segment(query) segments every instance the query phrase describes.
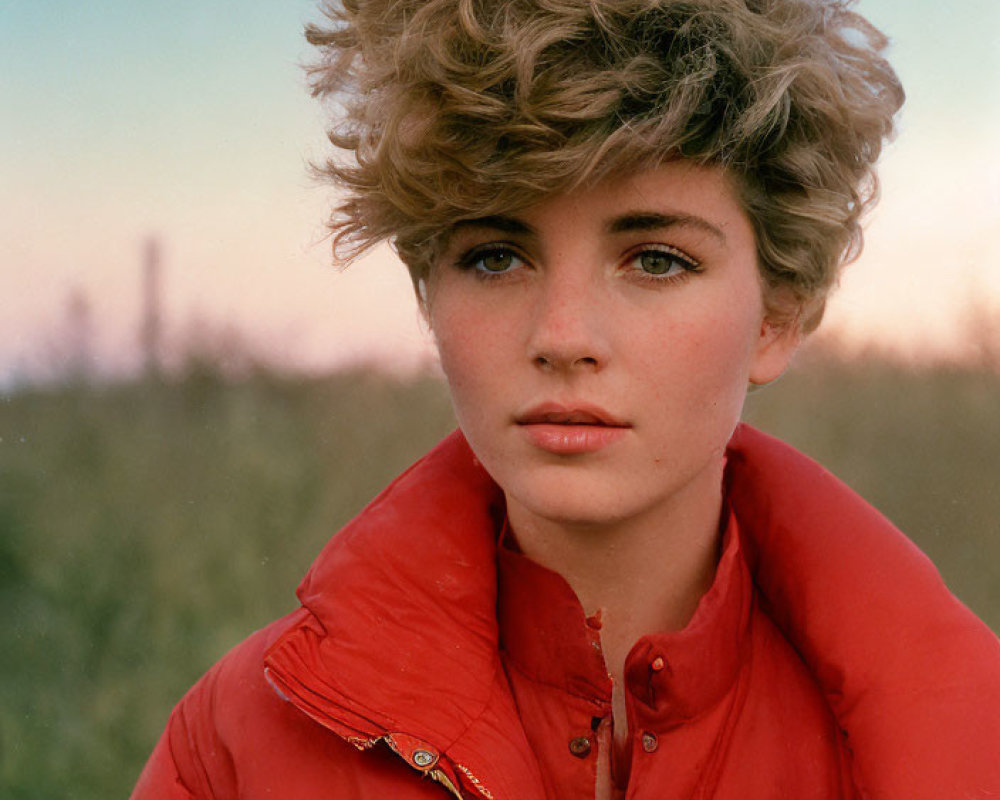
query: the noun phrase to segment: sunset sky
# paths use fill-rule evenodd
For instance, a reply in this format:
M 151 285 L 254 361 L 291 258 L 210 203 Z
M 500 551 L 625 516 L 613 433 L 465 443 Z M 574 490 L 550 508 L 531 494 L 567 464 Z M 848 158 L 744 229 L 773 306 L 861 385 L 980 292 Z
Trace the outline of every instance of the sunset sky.
M 385 249 L 340 274 L 332 268 L 322 226 L 331 191 L 310 181 L 305 165 L 326 152 L 321 110 L 307 95 L 300 65 L 311 57 L 300 33 L 304 22 L 316 16 L 312 0 L 89 0 L 0 0 L 0 364 L 0 383 L 47 372 L 73 347 L 67 340 L 66 306 L 73 292 L 85 294 L 93 317 L 95 359 L 101 372 L 118 373 L 136 364 L 142 242 L 155 235 L 163 248 L 166 335 L 175 344 L 197 324 L 208 330 L 232 329 L 272 358 L 312 369 L 369 357 L 405 366 L 429 357 L 428 339 L 420 328 L 405 271 Z M 883 202 L 870 221 L 866 254 L 849 271 L 824 324 L 831 334 L 854 345 L 871 339 L 915 354 L 961 349 L 970 300 L 1000 310 L 1000 3 L 995 0 L 861 0 L 857 7 L 894 38 L 891 56 L 909 93 L 899 137 L 883 159 Z

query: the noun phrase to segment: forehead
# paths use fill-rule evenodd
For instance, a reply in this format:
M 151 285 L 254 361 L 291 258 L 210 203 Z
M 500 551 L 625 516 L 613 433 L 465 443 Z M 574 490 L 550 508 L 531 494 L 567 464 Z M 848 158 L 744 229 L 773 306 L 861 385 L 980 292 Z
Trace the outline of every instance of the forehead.
M 748 234 L 752 237 L 749 220 L 741 204 L 736 182 L 720 167 L 698 165 L 683 161 L 676 161 L 602 180 L 591 185 L 553 194 L 520 208 L 456 221 L 443 232 L 444 243 L 486 231 L 511 235 L 520 238 L 536 238 L 551 230 L 572 229 L 611 237 L 638 232 L 671 229 L 684 229 L 711 237 L 724 244 L 736 234 Z

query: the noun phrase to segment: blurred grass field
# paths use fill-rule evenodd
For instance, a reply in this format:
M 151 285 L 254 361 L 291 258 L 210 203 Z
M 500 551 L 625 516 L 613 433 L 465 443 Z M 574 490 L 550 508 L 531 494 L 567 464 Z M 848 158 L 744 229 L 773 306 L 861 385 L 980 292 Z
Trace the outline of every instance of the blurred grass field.
M 88 387 L 85 383 L 12 391 L 0 401 L 0 698 L 0 797 L 14 800 L 125 798 L 176 700 L 204 670 L 249 632 L 295 607 L 294 588 L 327 538 L 395 475 L 455 425 L 443 385 L 429 377 L 402 382 L 359 370 L 310 379 L 257 369 L 234 381 L 206 362 L 173 379 Z M 817 458 L 887 514 L 936 561 L 949 586 L 996 631 L 1000 626 L 1000 370 L 942 365 L 908 369 L 882 357 L 842 358 L 812 356 L 776 385 L 750 397 L 746 418 Z

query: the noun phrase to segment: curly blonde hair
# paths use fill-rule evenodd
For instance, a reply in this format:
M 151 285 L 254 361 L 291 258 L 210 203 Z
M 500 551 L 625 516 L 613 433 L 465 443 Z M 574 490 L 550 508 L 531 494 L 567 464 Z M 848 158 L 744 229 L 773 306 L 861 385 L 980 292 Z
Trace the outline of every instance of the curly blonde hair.
M 791 292 L 798 324 L 807 332 L 818 323 L 841 266 L 858 255 L 862 245 L 861 217 L 877 198 L 875 163 L 905 96 L 895 73 L 882 55 L 887 39 L 841 0 L 331 0 L 322 1 L 327 26 L 309 25 L 305 36 L 322 54 L 310 71 L 313 94 L 335 102 L 339 112 L 328 137 L 343 153 L 316 168 L 345 192 L 330 220 L 336 258 L 346 263 L 381 240 L 391 240 L 417 282 L 431 268 L 443 234 L 458 221 L 509 212 L 584 183 L 678 158 L 722 166 L 736 181 L 741 201 L 755 231 L 760 270 L 771 298 Z

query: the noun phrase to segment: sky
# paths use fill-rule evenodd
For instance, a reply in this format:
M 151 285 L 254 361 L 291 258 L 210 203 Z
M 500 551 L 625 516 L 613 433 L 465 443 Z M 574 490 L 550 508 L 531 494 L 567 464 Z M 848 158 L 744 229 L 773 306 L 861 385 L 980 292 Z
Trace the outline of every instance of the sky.
M 327 154 L 322 109 L 309 97 L 302 68 L 311 57 L 301 33 L 304 22 L 318 17 L 313 0 L 0 0 L 0 383 L 50 374 L 79 346 L 80 331 L 66 320 L 72 296 L 85 297 L 91 320 L 88 351 L 99 374 L 122 374 L 137 367 L 143 243 L 154 236 L 162 248 L 164 336 L 174 353 L 196 334 L 212 342 L 237 336 L 272 360 L 310 370 L 371 359 L 404 369 L 432 361 L 431 342 L 419 319 L 405 271 L 385 247 L 342 272 L 333 267 L 323 225 L 333 191 L 309 178 L 307 165 Z M 865 255 L 849 268 L 822 327 L 826 335 L 855 348 L 871 341 L 918 358 L 966 349 L 970 303 L 1000 314 L 1000 126 L 1000 4 L 994 0 L 861 0 L 856 7 L 892 37 L 891 57 L 908 93 L 898 137 L 883 156 L 881 204 L 869 220 Z

